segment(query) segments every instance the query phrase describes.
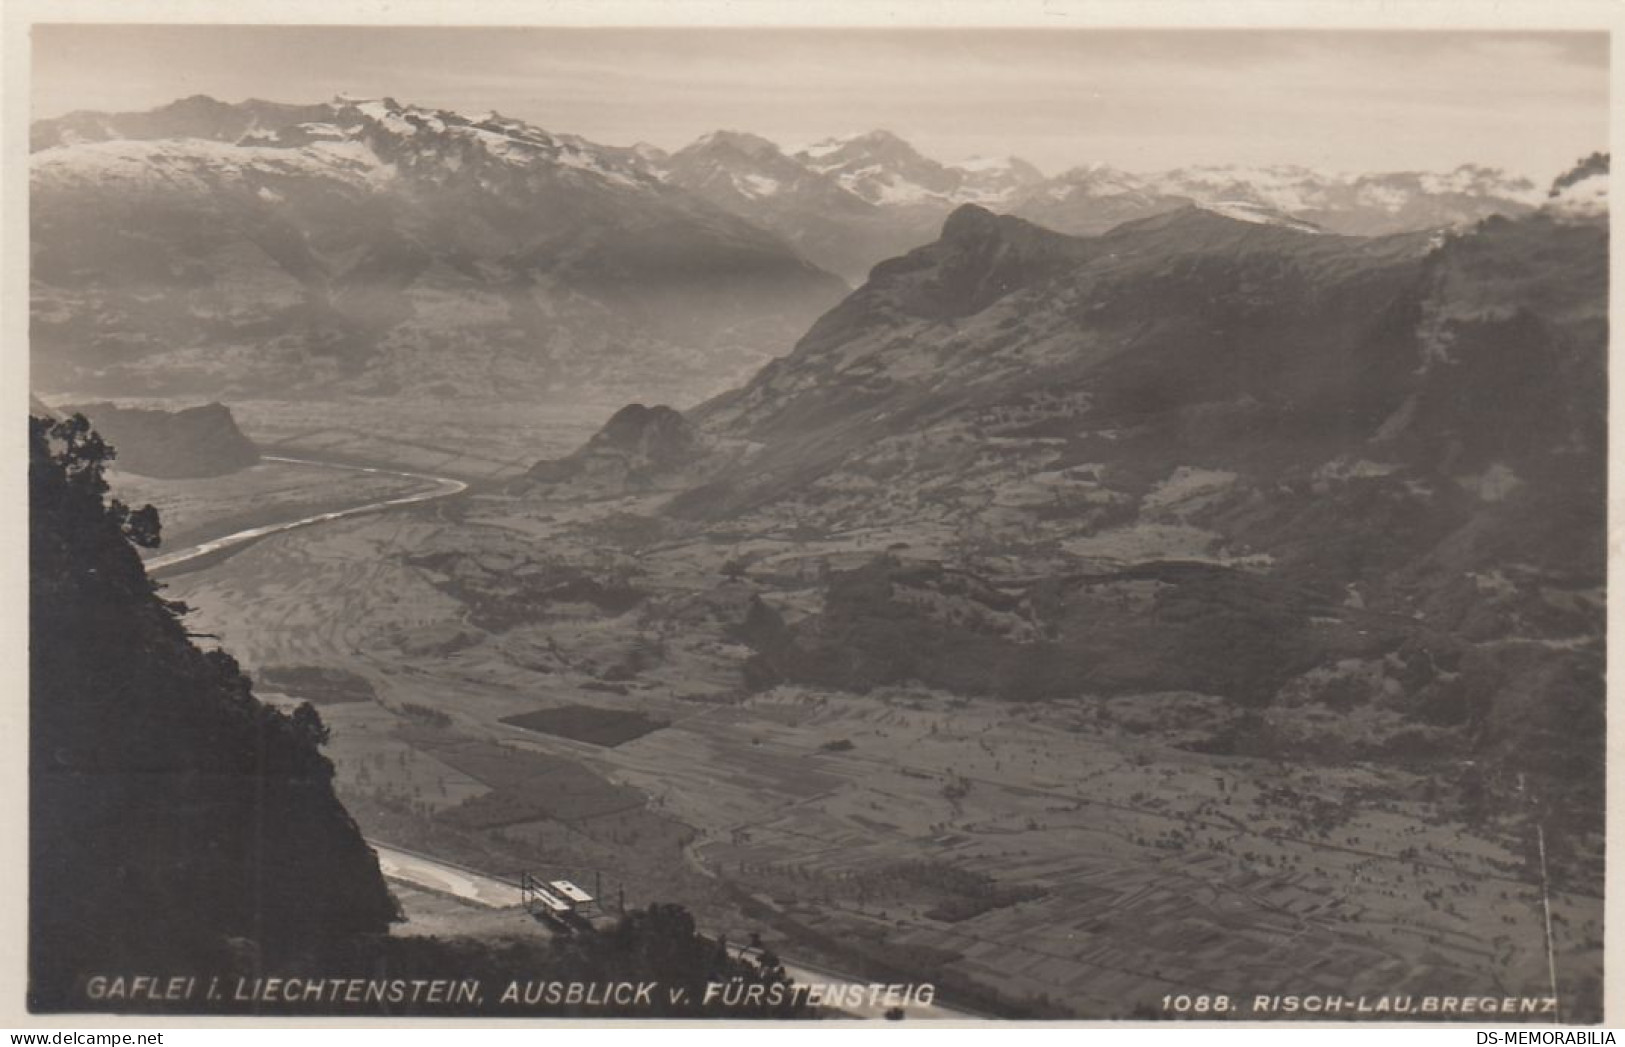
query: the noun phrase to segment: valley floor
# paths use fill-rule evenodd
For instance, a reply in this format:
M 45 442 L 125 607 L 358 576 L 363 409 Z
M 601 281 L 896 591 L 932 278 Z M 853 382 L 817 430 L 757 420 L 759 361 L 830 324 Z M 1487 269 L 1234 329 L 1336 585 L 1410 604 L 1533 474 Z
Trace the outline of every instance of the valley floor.
M 342 797 L 369 837 L 512 879 L 519 870 L 590 885 L 629 906 L 667 899 L 688 905 L 707 930 L 873 978 L 929 981 L 971 1009 L 1038 1016 L 1155 1017 L 1170 994 L 1545 995 L 1549 990 L 1534 824 L 1510 817 L 1469 827 L 1432 801 L 1427 774 L 1394 764 L 1341 765 L 1204 755 L 1171 744 L 1201 696 L 1174 694 L 1029 703 L 967 698 L 907 685 L 860 695 L 789 685 L 749 694 L 740 681 L 746 650 L 732 634 L 753 594 L 790 612 L 813 597 L 801 574 L 844 551 L 842 542 L 786 544 L 770 573 L 724 572 L 744 543 L 711 539 L 616 545 L 615 534 L 648 515 L 639 500 L 551 503 L 488 493 L 274 536 L 218 564 L 170 580 L 167 594 L 196 608 L 191 627 L 220 637 L 273 701 L 320 700 Z M 1562 889 L 1551 896 L 1559 995 L 1574 1018 L 1596 1007 L 1600 995 L 1602 899 Z M 416 920 L 438 932 L 504 933 L 499 916 L 437 900 Z M 549 599 L 510 621 L 490 587 L 558 573 Z M 305 669 L 337 670 L 352 685 L 310 694 L 286 684 Z M 617 586 L 637 593 L 629 607 L 616 602 Z

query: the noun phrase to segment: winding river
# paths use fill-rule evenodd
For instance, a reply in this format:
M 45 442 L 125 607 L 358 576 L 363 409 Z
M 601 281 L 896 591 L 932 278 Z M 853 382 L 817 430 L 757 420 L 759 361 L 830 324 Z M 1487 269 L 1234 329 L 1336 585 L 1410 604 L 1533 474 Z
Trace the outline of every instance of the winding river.
M 204 556 L 241 546 L 270 535 L 331 521 L 392 508 L 432 501 L 462 493 L 469 485 L 458 480 L 413 472 L 290 457 L 263 455 L 260 460 L 265 462 L 311 466 L 404 478 L 433 484 L 432 489 L 343 509 L 325 512 L 289 521 L 250 528 L 146 560 L 148 574 L 155 575 Z

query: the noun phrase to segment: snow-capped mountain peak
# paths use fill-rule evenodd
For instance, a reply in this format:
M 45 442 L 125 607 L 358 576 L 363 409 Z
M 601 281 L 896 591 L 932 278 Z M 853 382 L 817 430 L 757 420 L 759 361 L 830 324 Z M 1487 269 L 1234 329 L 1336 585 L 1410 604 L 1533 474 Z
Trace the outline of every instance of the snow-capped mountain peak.
M 661 165 L 664 177 L 731 209 L 755 201 L 780 197 L 809 201 L 839 188 L 832 185 L 817 185 L 817 177 L 783 154 L 776 144 L 758 135 L 734 130 L 719 130 L 705 134 L 671 156 Z
M 1007 204 L 1022 191 L 1043 182 L 1044 176 L 1036 167 L 1017 156 L 1000 157 L 972 157 L 953 166 L 950 170 L 959 172 L 961 176 L 960 186 L 953 196 L 959 201 L 998 205 Z
M 717 130 L 709 133 L 696 140 L 691 148 L 706 149 L 725 149 L 732 150 L 746 157 L 759 161 L 782 157 L 782 152 L 776 144 L 759 135 L 735 130 Z
M 340 98 L 332 104 L 332 123 L 367 144 L 384 163 L 415 171 L 458 171 L 468 165 L 487 165 L 528 176 L 547 170 L 560 177 L 587 178 L 625 189 L 649 189 L 659 183 L 634 150 L 602 146 L 574 135 L 552 133 L 520 120 L 488 111 L 471 118 L 453 111 L 403 104 L 390 97 L 375 99 Z
M 954 201 L 953 193 L 962 181 L 962 175 L 919 153 L 909 143 L 890 131 L 876 130 L 842 139 L 830 139 L 805 148 L 795 158 L 813 172 L 833 177 L 843 188 L 872 203 L 882 205 L 951 205 Z
M 585 180 L 622 190 L 651 191 L 660 185 L 647 160 L 633 150 L 599 145 L 573 135 L 556 134 L 492 111 L 469 117 L 453 111 L 401 103 L 392 97 L 366 98 L 342 94 L 325 103 L 292 105 L 251 100 L 233 105 L 200 95 L 140 113 L 76 113 L 53 120 L 38 121 L 30 128 L 33 152 L 97 143 L 121 143 L 111 154 L 140 152 L 137 143 L 172 143 L 151 153 L 164 155 L 172 169 L 189 149 L 199 170 L 215 167 L 215 155 L 203 143 L 213 142 L 284 153 L 282 157 L 249 153 L 250 166 L 324 163 L 341 154 L 346 169 L 370 168 L 369 179 L 410 175 L 442 181 L 458 177 L 511 179 L 554 178 Z M 99 167 L 108 161 L 108 150 L 81 153 L 80 162 Z
M 1024 162 L 1013 156 L 999 157 L 992 157 L 972 156 L 953 165 L 961 170 L 972 173 L 978 173 L 990 171 L 1007 171 Z
M 1395 172 L 1354 175 L 1291 164 L 1259 165 L 1212 164 L 1192 165 L 1156 173 L 1131 173 L 1098 163 L 1074 168 L 1023 193 L 1012 205 L 1012 212 L 1072 233 L 1100 232 L 1125 220 L 1193 204 L 1213 209 L 1242 207 L 1254 215 L 1266 212 L 1310 224 L 1322 231 L 1360 235 L 1468 225 L 1490 214 L 1518 215 L 1540 203 L 1529 181 L 1492 168 L 1469 164 L 1445 173 Z
M 798 150 L 798 154 L 815 159 L 826 157 L 844 150 L 913 150 L 908 142 L 895 133 L 883 128 L 829 137 Z

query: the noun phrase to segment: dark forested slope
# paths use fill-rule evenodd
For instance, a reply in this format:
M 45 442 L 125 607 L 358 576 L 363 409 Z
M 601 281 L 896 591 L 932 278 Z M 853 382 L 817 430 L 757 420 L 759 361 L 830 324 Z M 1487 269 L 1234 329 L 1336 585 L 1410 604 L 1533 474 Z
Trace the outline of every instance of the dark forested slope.
M 172 973 L 212 971 L 315 952 L 338 939 L 385 930 L 397 912 L 371 851 L 332 791 L 332 765 L 318 750 L 326 730 L 308 705 L 288 716 L 256 700 L 234 660 L 222 652 L 200 650 L 187 636 L 178 606 L 160 599 L 132 547 L 157 541 L 157 514 L 104 500 L 107 447 L 80 416 L 56 423 L 30 420 L 31 687 L 30 788 L 30 1006 L 51 1011 L 80 1003 L 79 983 L 90 973 L 159 969 Z

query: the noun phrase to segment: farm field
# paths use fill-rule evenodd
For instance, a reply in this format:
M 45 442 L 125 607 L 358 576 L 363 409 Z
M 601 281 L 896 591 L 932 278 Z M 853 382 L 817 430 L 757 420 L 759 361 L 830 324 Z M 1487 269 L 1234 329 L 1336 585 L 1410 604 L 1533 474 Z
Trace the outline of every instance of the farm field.
M 1212 755 L 1180 748 L 1180 725 L 1205 710 L 1204 696 L 1177 693 L 1020 703 L 897 686 L 858 695 L 792 684 L 748 694 L 737 630 L 756 598 L 793 618 L 814 609 L 813 572 L 869 543 L 864 537 L 655 540 L 618 551 L 602 537 L 649 518 L 647 501 L 531 503 L 490 494 L 277 536 L 170 587 L 249 669 L 312 666 L 364 678 L 374 698 L 323 706 L 342 797 L 369 835 L 505 876 L 524 868 L 594 884 L 631 905 L 659 899 L 687 904 L 706 926 L 740 941 L 755 931 L 777 948 L 855 972 L 936 980 L 968 1004 L 1097 1017 L 1147 1014 L 1165 993 L 1546 993 L 1547 975 L 1533 822 L 1512 816 L 1468 825 L 1437 801 L 1429 776 L 1395 764 L 1336 764 Z M 1554 955 L 1564 991 L 1600 983 L 1602 901 L 1579 888 L 1552 892 Z M 636 736 L 535 729 L 536 724 L 638 725 Z
M 1471 991 L 1487 983 L 1537 993 L 1545 978 L 1539 890 L 1523 860 L 1517 826 L 1488 833 L 1442 827 L 1418 780 L 1398 772 L 1313 770 L 1183 753 L 1127 737 L 1075 705 L 1011 706 L 903 691 L 860 699 L 785 688 L 614 750 L 629 779 L 668 798 L 668 809 L 702 829 L 696 856 L 798 921 L 846 941 L 872 941 L 897 955 L 941 956 L 943 971 L 1012 994 L 1043 992 L 1097 1015 L 1176 992 L 1369 993 Z M 1601 941 L 1599 899 L 1558 893 L 1553 899 L 1563 977 L 1595 977 Z

